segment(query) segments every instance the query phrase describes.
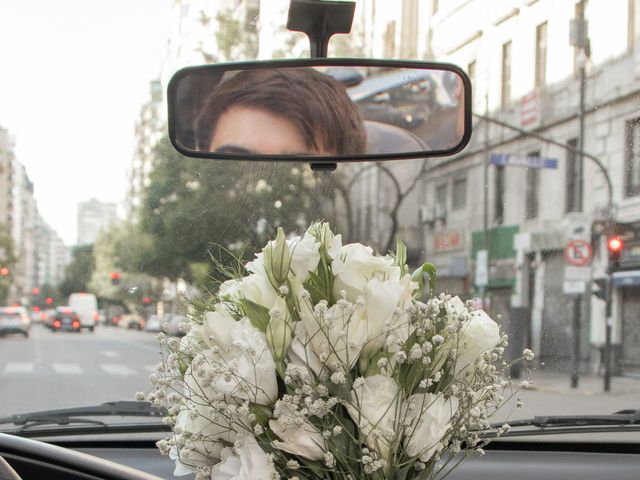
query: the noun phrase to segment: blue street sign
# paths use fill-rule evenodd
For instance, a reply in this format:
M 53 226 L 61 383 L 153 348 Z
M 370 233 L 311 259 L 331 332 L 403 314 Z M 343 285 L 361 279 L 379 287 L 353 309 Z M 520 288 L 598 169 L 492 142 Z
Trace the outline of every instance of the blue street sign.
M 543 168 L 556 169 L 558 165 L 558 160 L 554 158 L 547 158 L 531 156 L 508 154 L 497 154 L 493 153 L 490 157 L 490 162 L 495 165 L 502 166 L 517 166 L 531 168 Z

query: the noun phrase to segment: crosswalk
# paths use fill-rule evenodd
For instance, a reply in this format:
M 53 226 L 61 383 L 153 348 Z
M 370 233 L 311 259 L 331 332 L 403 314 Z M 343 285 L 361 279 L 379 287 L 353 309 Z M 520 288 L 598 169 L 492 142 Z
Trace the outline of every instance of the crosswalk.
M 155 370 L 155 365 L 135 365 L 112 363 L 101 363 L 89 365 L 84 365 L 74 362 L 55 362 L 48 364 L 38 364 L 35 362 L 8 362 L 3 365 L 0 363 L 0 376 L 9 376 L 33 374 L 74 375 L 87 375 L 92 374 L 109 375 L 122 377 L 147 376 Z

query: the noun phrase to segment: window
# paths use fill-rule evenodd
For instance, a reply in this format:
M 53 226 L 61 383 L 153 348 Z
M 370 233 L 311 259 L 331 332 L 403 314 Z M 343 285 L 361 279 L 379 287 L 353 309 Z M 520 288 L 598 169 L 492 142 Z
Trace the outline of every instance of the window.
M 466 177 L 462 177 L 454 180 L 452 190 L 452 210 L 460 209 L 464 207 L 466 203 L 466 197 L 467 181 Z
M 640 117 L 636 118 L 627 122 L 626 127 L 625 158 L 625 195 L 628 196 L 640 195 Z
M 443 208 L 446 207 L 447 189 L 447 185 L 445 184 L 441 184 L 436 187 L 435 196 L 435 202 L 443 207 Z
M 565 210 L 567 213 L 572 212 L 578 212 L 582 210 L 582 167 L 579 161 L 579 155 L 573 151 L 567 150 L 566 153 L 565 191 L 566 198 L 565 201 Z M 568 140 L 567 145 L 577 149 L 577 138 Z
M 471 83 L 472 89 L 472 96 L 475 91 L 476 85 L 476 61 L 474 60 L 468 63 L 467 72 Z
M 535 87 L 538 88 L 543 87 L 546 81 L 546 70 L 547 48 L 547 21 L 537 26 L 536 31 L 535 71 Z
M 501 225 L 504 220 L 504 198 L 505 176 L 505 166 L 495 166 L 495 194 L 494 217 L 496 225 Z
M 528 168 L 526 173 L 525 215 L 526 219 L 532 219 L 537 217 L 538 213 L 538 194 L 539 172 L 539 168 Z M 528 156 L 533 157 L 540 157 L 540 151 L 529 152 Z
M 509 103 L 511 95 L 511 41 L 510 41 L 502 45 L 502 60 L 501 83 L 501 102 L 502 108 L 506 108 Z
M 628 10 L 627 33 L 627 48 L 630 52 L 634 49 L 636 29 L 635 28 L 635 0 L 628 0 Z

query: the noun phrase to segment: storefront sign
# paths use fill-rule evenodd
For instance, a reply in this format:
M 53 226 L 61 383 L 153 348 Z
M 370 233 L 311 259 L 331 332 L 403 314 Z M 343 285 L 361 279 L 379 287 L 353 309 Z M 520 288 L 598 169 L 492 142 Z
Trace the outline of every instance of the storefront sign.
M 447 251 L 456 250 L 462 248 L 462 236 L 460 231 L 454 230 L 439 232 L 435 234 L 434 243 L 434 247 L 436 252 L 443 252 Z

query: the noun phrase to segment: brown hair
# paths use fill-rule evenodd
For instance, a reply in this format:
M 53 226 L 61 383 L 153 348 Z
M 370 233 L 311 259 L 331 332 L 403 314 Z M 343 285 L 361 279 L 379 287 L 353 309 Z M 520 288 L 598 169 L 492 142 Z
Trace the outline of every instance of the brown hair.
M 208 150 L 217 122 L 221 115 L 234 106 L 246 106 L 265 110 L 273 114 L 290 120 L 300 131 L 308 148 L 315 150 L 325 150 L 340 155 L 356 155 L 364 152 L 366 144 L 366 135 L 363 122 L 356 106 L 349 98 L 344 88 L 338 81 L 311 68 L 296 68 L 287 67 L 276 69 L 250 69 L 241 71 L 228 80 L 220 82 L 207 97 L 196 121 L 197 148 Z

